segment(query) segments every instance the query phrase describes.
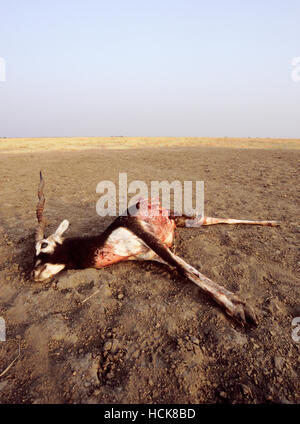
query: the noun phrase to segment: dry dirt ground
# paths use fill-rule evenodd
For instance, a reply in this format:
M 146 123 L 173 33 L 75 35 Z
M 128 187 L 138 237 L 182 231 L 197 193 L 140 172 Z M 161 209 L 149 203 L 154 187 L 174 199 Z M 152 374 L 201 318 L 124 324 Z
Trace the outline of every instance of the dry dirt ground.
M 125 143 L 127 139 L 99 140 L 89 145 L 88 140 L 51 140 L 37 141 L 1 139 L 0 144 L 0 315 L 6 321 L 6 341 L 0 342 L 0 403 L 300 403 L 299 376 L 300 343 L 292 339 L 292 319 L 300 316 L 299 198 L 300 141 L 232 140 L 221 140 L 165 141 L 161 147 L 158 141 L 145 140 Z M 223 314 L 221 309 L 194 285 L 173 274 L 159 264 L 126 262 L 101 270 L 65 271 L 47 283 L 35 283 L 29 278 L 34 256 L 35 207 L 37 199 L 38 171 L 44 171 L 46 202 L 45 211 L 49 219 L 49 235 L 65 217 L 70 221 L 69 235 L 91 235 L 102 231 L 113 219 L 98 217 L 95 206 L 99 196 L 96 192 L 97 183 L 103 180 L 118 181 L 118 172 L 128 172 L 128 181 L 142 180 L 149 184 L 151 180 L 205 180 L 205 211 L 207 215 L 251 219 L 276 219 L 281 221 L 281 227 L 225 226 L 177 229 L 176 253 L 209 277 L 237 293 L 254 307 L 259 318 L 259 326 L 246 329 Z

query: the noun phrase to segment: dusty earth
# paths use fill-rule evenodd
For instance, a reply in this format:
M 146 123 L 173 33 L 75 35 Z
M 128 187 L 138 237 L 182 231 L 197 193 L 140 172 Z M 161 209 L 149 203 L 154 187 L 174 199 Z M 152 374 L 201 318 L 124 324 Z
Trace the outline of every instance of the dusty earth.
M 148 146 L 122 148 L 122 139 L 113 146 L 98 143 L 91 149 L 79 144 L 69 149 L 66 140 L 63 149 L 55 148 L 55 144 L 33 148 L 33 142 L 8 147 L 7 140 L 0 140 L 0 184 L 1 190 L 0 219 L 0 316 L 6 321 L 6 341 L 0 341 L 0 403 L 300 403 L 300 343 L 292 339 L 292 319 L 300 316 L 299 197 L 300 152 L 296 144 L 282 143 L 271 147 L 258 140 L 251 146 L 207 144 Z M 205 180 L 205 210 L 208 215 L 250 219 L 279 219 L 281 227 L 217 226 L 199 228 L 178 228 L 176 243 L 176 253 L 209 277 L 237 293 L 254 307 L 259 318 L 259 326 L 245 328 L 225 315 L 220 308 L 194 285 L 173 274 L 159 264 L 126 262 L 101 270 L 65 271 L 47 283 L 35 283 L 29 278 L 34 256 L 35 207 L 37 196 L 38 173 L 41 168 L 44 172 L 46 201 L 45 211 L 49 219 L 48 234 L 65 218 L 70 220 L 69 236 L 97 234 L 113 220 L 97 216 L 95 206 L 99 196 L 96 192 L 96 184 L 103 180 L 118 181 L 118 172 L 128 172 L 128 181 L 142 180 L 149 184 L 151 180 Z

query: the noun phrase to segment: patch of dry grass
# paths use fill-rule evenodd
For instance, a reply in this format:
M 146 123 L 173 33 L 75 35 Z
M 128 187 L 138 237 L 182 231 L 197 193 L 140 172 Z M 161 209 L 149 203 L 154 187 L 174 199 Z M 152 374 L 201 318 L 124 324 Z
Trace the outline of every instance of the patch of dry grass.
M 283 150 L 300 149 L 300 139 L 283 139 L 261 138 L 198 138 L 144 137 L 62 137 L 60 138 L 0 138 L 0 151 L 7 153 L 24 153 L 48 151 L 72 151 L 85 150 L 99 148 L 112 150 L 113 149 L 118 149 L 168 147 L 184 147 L 193 146 L 214 147 L 248 149 L 281 149 Z

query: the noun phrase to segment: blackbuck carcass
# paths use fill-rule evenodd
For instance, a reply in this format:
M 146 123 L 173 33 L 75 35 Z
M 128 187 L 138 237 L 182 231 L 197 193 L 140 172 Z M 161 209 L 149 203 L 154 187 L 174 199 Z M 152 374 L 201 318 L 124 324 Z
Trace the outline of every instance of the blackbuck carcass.
M 102 268 L 126 260 L 155 260 L 167 265 L 184 277 L 196 284 L 219 304 L 231 316 L 244 323 L 256 323 L 256 317 L 253 309 L 236 295 L 208 278 L 171 251 L 175 234 L 175 227 L 191 226 L 196 227 L 218 224 L 251 224 L 267 226 L 275 226 L 279 224 L 275 221 L 255 221 L 215 218 L 204 216 L 195 218 L 184 215 L 178 216 L 173 212 L 162 207 L 158 201 L 151 199 L 144 199 L 139 201 L 134 208 L 128 209 L 127 215 L 117 217 L 102 234 L 88 237 L 81 237 L 63 238 L 63 234 L 68 229 L 69 223 L 66 219 L 59 225 L 55 233 L 45 238 L 46 219 L 43 212 L 45 201 L 44 192 L 44 181 L 41 172 L 38 190 L 38 201 L 36 209 L 38 224 L 36 232 L 36 249 L 35 264 L 32 274 L 35 281 L 40 282 L 48 279 L 64 269 Z

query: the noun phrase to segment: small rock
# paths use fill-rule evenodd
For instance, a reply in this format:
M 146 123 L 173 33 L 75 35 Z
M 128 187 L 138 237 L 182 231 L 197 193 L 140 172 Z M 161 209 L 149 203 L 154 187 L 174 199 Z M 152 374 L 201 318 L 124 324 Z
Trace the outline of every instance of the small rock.
M 119 295 L 118 293 L 118 299 L 120 300 L 124 298 L 124 294 L 120 293 Z
M 118 351 L 119 347 L 119 341 L 116 339 L 115 338 L 112 342 L 112 347 L 111 345 L 110 351 L 113 355 L 114 354 Z
M 246 385 L 242 384 L 241 387 L 243 394 L 246 395 L 251 394 L 251 392 L 250 388 Z
M 191 338 L 191 342 L 197 345 L 201 344 L 200 343 L 199 339 L 197 339 L 197 338 L 192 336 Z
M 272 298 L 271 300 L 270 298 L 269 305 L 268 303 L 267 308 L 270 312 L 275 314 L 276 312 L 280 311 L 280 307 L 277 300 Z
M 109 379 L 112 379 L 114 377 L 114 373 L 113 372 L 109 372 L 106 377 Z
M 275 356 L 274 358 L 274 362 L 275 368 L 279 371 L 281 371 L 283 367 L 285 361 L 283 357 L 281 356 Z
M 221 397 L 225 399 L 228 397 L 227 393 L 223 391 L 222 390 L 219 394 L 220 396 Z
M 107 341 L 104 345 L 104 351 L 110 351 L 112 347 L 112 343 L 111 341 Z

